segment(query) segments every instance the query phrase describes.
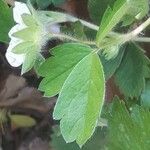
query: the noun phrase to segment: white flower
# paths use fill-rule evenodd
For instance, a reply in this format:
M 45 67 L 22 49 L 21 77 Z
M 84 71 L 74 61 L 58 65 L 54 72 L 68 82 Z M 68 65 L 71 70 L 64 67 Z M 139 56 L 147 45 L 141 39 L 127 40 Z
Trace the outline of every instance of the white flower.
M 16 54 L 11 51 L 17 46 L 17 45 L 26 41 L 26 39 L 23 40 L 19 38 L 16 37 L 18 36 L 14 36 L 16 32 L 21 31 L 21 29 L 23 33 L 23 29 L 30 29 L 29 27 L 33 26 L 31 25 L 33 24 L 26 25 L 22 19 L 22 15 L 25 14 L 27 14 L 32 15 L 28 8 L 26 4 L 19 2 L 15 2 L 15 6 L 13 9 L 13 17 L 15 21 L 17 24 L 10 30 L 9 34 L 8 34 L 11 39 L 9 46 L 6 53 L 6 57 L 11 66 L 16 67 L 17 67 L 23 64 L 25 60 L 26 54 Z M 57 24 L 52 24 L 54 23 L 47 24 L 41 21 L 40 25 L 35 23 L 36 26 L 35 27 L 32 32 L 32 27 L 31 29 L 29 37 L 34 39 L 30 39 L 33 43 L 32 48 L 33 46 L 38 47 L 37 50 L 38 53 L 41 48 L 49 39 L 49 34 L 53 33 L 58 34 L 56 33 L 60 33 L 60 26 Z M 38 15 L 36 19 L 34 17 L 33 20 L 34 20 L 38 19 Z M 33 63 L 29 64 L 32 65 L 29 67 L 33 67 Z M 33 58 L 34 60 L 37 58 Z M 26 33 L 29 34 L 28 32 Z M 27 38 L 28 41 L 28 36 Z M 27 36 L 29 35 L 25 35 Z
M 23 22 L 21 15 L 24 14 L 31 14 L 27 6 L 26 5 L 26 4 L 18 2 L 15 2 L 15 7 L 13 9 L 13 15 L 14 19 L 17 24 L 10 30 L 9 35 L 9 36 L 11 39 L 9 46 L 6 53 L 6 57 L 8 61 L 13 67 L 17 67 L 21 65 L 24 61 L 25 55 L 23 54 L 15 54 L 12 52 L 11 52 L 13 48 L 17 45 L 22 42 L 22 40 L 12 36 L 12 34 L 25 28 L 26 28 L 26 26 Z

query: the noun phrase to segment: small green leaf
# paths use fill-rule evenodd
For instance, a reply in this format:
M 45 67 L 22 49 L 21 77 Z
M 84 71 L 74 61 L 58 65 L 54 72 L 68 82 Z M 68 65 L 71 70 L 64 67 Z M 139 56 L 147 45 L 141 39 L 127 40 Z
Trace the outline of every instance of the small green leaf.
M 29 52 L 31 47 L 32 47 L 34 43 L 29 41 L 30 42 L 23 42 L 19 44 L 15 47 L 12 49 L 12 52 L 16 54 L 24 54 Z
M 35 70 L 38 75 L 38 71 L 41 65 L 45 62 L 45 58 L 39 53 L 37 56 L 36 63 L 35 61 L 34 68 Z
M 112 6 L 113 3 L 114 5 L 115 0 L 88 0 L 88 8 L 90 15 L 91 18 L 94 22 L 95 23 L 99 25 L 102 19 L 103 15 L 104 14 L 106 9 L 107 9 L 108 6 Z
M 14 37 L 21 39 L 25 41 L 32 41 L 32 42 L 36 40 L 38 37 L 39 36 L 38 33 L 40 31 L 38 27 L 39 26 L 30 26 L 26 28 L 21 30 L 14 33 L 13 34 Z
M 31 127 L 35 125 L 36 125 L 36 121 L 32 118 L 29 116 L 23 115 L 19 115 L 15 114 L 17 115 L 10 115 L 11 122 L 14 124 L 18 127 Z
M 37 26 L 37 22 L 33 16 L 28 14 L 22 14 L 22 16 L 21 16 L 25 25 L 28 26 Z
M 31 47 L 30 46 L 30 51 L 25 54 L 25 59 L 22 66 L 21 74 L 23 74 L 29 71 L 34 65 L 37 58 L 37 53 L 38 49 L 37 51 L 38 47 L 35 45 Z
M 121 63 L 115 74 L 115 79 L 116 83 L 121 91 L 125 96 L 133 98 L 133 97 L 137 97 L 141 94 L 143 87 L 144 89 L 145 82 L 144 77 L 145 79 L 145 68 L 147 65 L 145 59 L 147 59 L 144 54 L 140 47 L 133 43 L 131 43 L 127 45 L 126 49 L 125 54 Z
M 107 35 L 113 28 L 117 23 L 119 23 L 122 18 L 126 13 L 128 9 L 126 0 L 117 0 L 114 4 L 113 9 L 110 8 L 112 7 L 108 7 L 103 16 L 100 26 L 99 30 L 97 34 L 97 42 L 98 46 L 99 44 L 103 39 L 103 38 L 107 36 Z
M 143 18 L 147 13 L 148 15 L 149 9 L 149 0 L 130 0 L 128 1 L 129 9 L 127 12 L 127 13 L 123 18 L 123 26 L 129 25 L 137 19 L 139 20 Z
M 45 77 L 42 81 L 39 86 L 39 90 L 44 91 L 44 95 L 47 96 L 53 96 L 59 93 L 60 89 L 61 89 L 64 82 L 70 73 L 77 63 L 92 51 L 92 49 L 88 46 L 76 43 L 65 43 L 67 44 L 60 45 L 56 47 L 54 47 L 51 51 L 53 55 L 44 62 L 39 69 L 38 74 L 43 77 Z
M 106 56 L 100 55 L 100 59 L 101 59 L 104 70 L 105 75 L 105 79 L 107 80 L 116 72 L 117 68 L 119 68 L 120 65 L 124 54 L 125 48 L 126 47 L 122 47 L 121 49 L 120 47 L 120 50 L 117 56 L 113 59 L 108 60 L 104 57 Z
M 75 67 L 72 71 L 68 78 L 66 80 L 63 86 L 56 104 L 53 115 L 55 120 L 61 120 L 60 122 L 60 126 L 61 132 L 64 138 L 67 143 L 72 142 L 76 140 L 80 147 L 91 137 L 97 125 L 97 122 L 100 116 L 100 115 L 104 101 L 105 83 L 103 69 L 99 58 L 97 54 L 95 54 L 91 53 L 80 61 Z
M 4 0 L 0 0 L 0 41 L 8 43 L 9 41 L 8 33 L 11 28 L 14 24 L 12 12 L 12 9 L 10 8 L 9 7 Z

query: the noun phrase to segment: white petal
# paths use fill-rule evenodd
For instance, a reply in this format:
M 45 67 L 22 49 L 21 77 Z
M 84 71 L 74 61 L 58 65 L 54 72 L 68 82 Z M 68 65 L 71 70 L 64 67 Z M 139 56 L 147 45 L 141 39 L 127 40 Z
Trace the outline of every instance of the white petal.
M 13 9 L 13 13 L 14 21 L 15 19 L 16 23 L 23 24 L 23 22 L 21 16 L 23 14 L 31 14 L 26 4 L 24 3 L 19 2 L 15 2 L 15 7 Z
M 11 41 L 8 48 L 6 53 L 6 57 L 8 61 L 11 66 L 16 67 L 20 66 L 24 61 L 24 59 L 25 55 L 23 54 L 15 54 L 11 52 L 14 47 L 20 43 L 21 43 L 21 39 L 20 42 L 18 39 L 15 39 L 11 40 Z

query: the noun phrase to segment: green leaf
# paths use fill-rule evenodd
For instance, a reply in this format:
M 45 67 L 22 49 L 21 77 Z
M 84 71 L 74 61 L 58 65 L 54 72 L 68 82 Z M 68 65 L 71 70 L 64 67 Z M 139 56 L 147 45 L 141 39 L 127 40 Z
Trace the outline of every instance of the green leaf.
M 12 13 L 12 9 L 8 7 L 8 6 L 4 0 L 0 0 L 0 41 L 7 43 L 9 42 L 9 40 L 8 33 L 11 28 L 14 24 Z
M 99 30 L 97 34 L 97 44 L 99 44 L 103 39 L 103 38 L 107 36 L 107 35 L 113 28 L 117 23 L 119 23 L 122 18 L 126 13 L 128 10 L 127 4 L 126 0 L 117 0 L 114 4 L 113 9 L 110 8 L 112 7 L 108 7 L 103 16 L 100 26 Z
M 28 14 L 22 14 L 22 16 L 21 16 L 25 25 L 28 26 L 37 26 L 37 22 L 33 16 Z
M 38 49 L 37 51 L 38 47 L 35 45 L 31 47 L 30 46 L 30 51 L 25 54 L 25 59 L 22 66 L 21 74 L 23 74 L 27 72 L 33 67 L 35 63 L 37 58 L 37 56 L 38 52 L 37 54 Z
M 54 4 L 56 6 L 63 4 L 66 0 L 33 0 L 36 1 L 37 6 L 41 9 L 43 9 L 47 8 L 50 4 Z
M 52 0 L 36 0 L 36 2 L 39 8 L 42 9 L 47 8 L 52 2 Z
M 130 7 L 128 11 L 127 12 L 127 16 L 126 14 L 123 18 L 123 26 L 129 25 L 137 19 L 139 20 L 143 18 L 147 13 L 148 15 L 149 9 L 149 0 L 129 0 L 128 3 L 129 7 Z
M 93 50 L 89 47 L 88 46 L 76 43 L 65 43 L 67 44 L 60 45 L 56 47 L 54 47 L 51 51 L 53 56 L 52 56 L 45 61 L 41 66 L 39 69 L 38 74 L 43 77 L 45 77 L 42 81 L 39 86 L 39 90 L 44 91 L 44 95 L 49 97 L 58 94 L 61 89 L 64 82 L 70 73 L 77 63 L 81 60 Z
M 100 55 L 100 59 L 101 59 L 104 70 L 105 78 L 107 81 L 113 74 L 114 76 L 114 74 L 119 66 L 120 66 L 124 53 L 125 49 L 125 47 L 121 47 L 123 48 L 120 48 L 120 50 L 117 56 L 113 59 L 107 60 L 104 55 Z
M 38 74 L 38 71 L 41 65 L 45 62 L 45 58 L 39 53 L 37 56 L 37 58 L 34 65 L 34 68 L 37 74 Z
M 94 134 L 91 138 L 82 148 L 82 150 L 92 150 L 94 146 L 94 150 L 104 150 L 105 138 L 106 131 L 105 130 L 107 129 L 102 128 L 98 127 L 100 128 L 97 128 Z M 56 129 L 56 126 L 54 132 L 52 136 L 52 140 L 50 144 L 54 150 L 81 150 L 78 145 L 74 142 L 75 143 L 66 143 L 61 134 L 59 134 L 59 129 Z
M 12 52 L 16 54 L 24 54 L 30 51 L 30 49 L 34 44 L 34 43 L 29 41 L 27 42 L 23 42 L 19 44 L 12 49 Z
M 72 71 L 69 76 L 66 80 L 63 86 L 56 104 L 53 115 L 55 120 L 61 120 L 60 122 L 60 126 L 61 132 L 64 138 L 67 143 L 72 142 L 76 140 L 76 141 L 80 147 L 91 137 L 97 125 L 97 122 L 100 116 L 100 115 L 104 101 L 105 83 L 103 69 L 99 58 L 97 54 L 95 54 L 91 53 L 80 61 L 75 67 Z
M 147 64 L 145 60 L 146 58 L 143 51 L 142 51 L 140 47 L 133 43 L 131 43 L 127 45 L 126 49 L 125 54 L 121 63 L 115 74 L 115 79 L 116 83 L 121 91 L 125 96 L 133 98 L 133 97 L 137 97 L 141 94 L 143 87 L 144 89 L 145 82 L 144 77 L 145 79 L 145 71 L 144 71 Z
M 124 102 L 119 100 L 120 99 L 116 98 L 115 99 L 112 106 L 109 117 L 108 118 L 108 149 L 115 150 L 117 149 L 122 150 L 147 150 L 149 149 L 150 129 L 149 123 L 150 117 L 150 111 L 148 110 L 144 110 L 142 107 L 136 106 L 133 107 L 131 112 L 129 113 L 128 110 L 127 110 Z
M 141 99 L 141 105 L 145 107 L 150 108 L 150 80 L 147 80 L 146 85 L 143 91 L 142 90 Z
M 111 6 L 112 6 L 113 3 L 114 5 L 115 0 L 88 0 L 88 8 L 90 15 L 91 18 L 94 22 L 95 23 L 99 25 L 102 19 L 104 13 L 108 6 L 108 5 Z
M 63 4 L 66 0 L 51 0 L 52 2 L 55 6 Z
M 13 32 L 13 36 L 23 40 L 26 41 L 32 41 L 32 42 L 36 40 L 37 39 L 39 35 L 40 29 L 38 26 L 30 26 L 26 27 L 26 28 L 21 30 L 14 33 Z

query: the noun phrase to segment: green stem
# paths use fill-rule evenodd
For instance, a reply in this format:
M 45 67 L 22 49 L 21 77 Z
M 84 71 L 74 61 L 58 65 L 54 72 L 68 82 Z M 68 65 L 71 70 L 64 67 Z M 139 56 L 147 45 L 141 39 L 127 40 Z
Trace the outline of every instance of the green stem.
M 133 41 L 140 42 L 150 42 L 150 37 L 137 37 L 133 39 Z
M 125 41 L 124 42 L 130 41 L 130 40 L 137 40 L 138 38 L 137 36 L 144 30 L 145 30 L 145 28 L 147 28 L 150 25 L 150 18 L 148 18 L 145 22 L 142 23 L 141 25 L 131 32 L 125 35 Z M 145 39 L 147 41 L 147 39 Z M 144 40 L 142 39 L 142 40 Z M 141 39 L 140 39 L 141 40 Z M 143 42 L 144 42 L 144 41 Z
M 91 45 L 95 45 L 97 44 L 93 41 L 87 41 L 79 39 L 78 39 L 74 37 L 68 36 L 70 35 L 63 34 L 59 33 L 61 34 L 51 34 L 50 37 L 61 39 L 63 39 L 72 41 L 86 44 Z

